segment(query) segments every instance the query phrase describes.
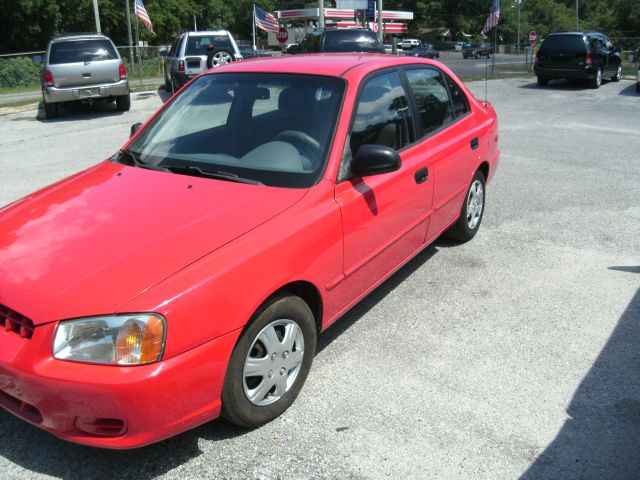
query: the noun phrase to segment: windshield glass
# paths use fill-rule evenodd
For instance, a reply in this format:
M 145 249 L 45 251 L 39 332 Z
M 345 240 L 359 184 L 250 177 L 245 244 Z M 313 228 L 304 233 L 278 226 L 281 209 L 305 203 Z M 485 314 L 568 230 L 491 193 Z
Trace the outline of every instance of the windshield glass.
M 117 59 L 118 57 L 114 47 L 108 40 L 98 39 L 93 40 L 80 40 L 60 42 L 56 42 L 51 45 L 49 60 L 49 64 L 55 64 L 85 62 Z
M 184 90 L 165 108 L 153 120 L 129 146 L 129 150 L 145 165 L 172 169 L 187 174 L 196 170 L 180 168 L 187 166 L 196 167 L 202 171 L 227 174 L 273 186 L 296 188 L 308 188 L 319 179 L 324 169 L 345 85 L 343 79 L 312 75 L 248 73 L 217 73 L 200 77 Z

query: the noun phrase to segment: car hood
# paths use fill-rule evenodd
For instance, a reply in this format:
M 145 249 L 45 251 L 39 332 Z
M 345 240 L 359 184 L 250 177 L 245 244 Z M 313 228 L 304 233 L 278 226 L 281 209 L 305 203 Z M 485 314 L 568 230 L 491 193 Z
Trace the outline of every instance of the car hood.
M 115 312 L 128 301 L 186 266 L 279 214 L 303 197 L 307 190 L 266 187 L 167 173 L 104 162 L 97 166 L 25 198 L 0 210 L 0 302 L 40 324 L 61 319 Z

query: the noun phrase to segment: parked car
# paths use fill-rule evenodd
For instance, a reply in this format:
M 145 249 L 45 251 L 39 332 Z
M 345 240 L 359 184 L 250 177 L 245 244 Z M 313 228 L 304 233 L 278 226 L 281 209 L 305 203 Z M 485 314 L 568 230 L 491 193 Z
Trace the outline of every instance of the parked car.
M 408 54 L 412 56 L 421 57 L 435 59 L 439 58 L 439 51 L 431 44 L 426 44 L 422 47 L 417 47 L 412 49 Z
M 416 39 L 403 39 L 402 41 L 398 43 L 398 47 L 402 48 L 404 50 L 410 50 L 416 47 L 420 47 L 422 44 L 420 40 Z
M 207 70 L 207 49 L 208 45 L 214 45 L 218 50 L 213 59 L 216 66 L 243 59 L 243 57 L 232 34 L 226 30 L 211 30 L 209 31 L 185 32 L 174 41 L 168 54 L 164 57 L 165 81 L 165 88 L 169 91 L 176 91 L 194 77 Z
M 268 51 L 258 49 L 254 50 L 251 46 L 245 45 L 238 45 L 238 48 L 244 60 L 245 59 L 263 57 L 268 57 L 272 56 L 272 53 Z
M 464 59 L 471 58 L 480 59 L 478 58 L 485 57 L 490 58 L 493 53 L 494 48 L 492 44 L 484 43 L 473 43 L 462 49 L 462 54 Z
M 553 79 L 578 79 L 587 80 L 592 88 L 599 88 L 605 78 L 614 81 L 620 81 L 622 73 L 620 49 L 614 47 L 609 38 L 599 32 L 567 32 L 563 33 L 549 34 L 544 40 L 536 55 L 534 67 L 538 85 L 545 86 Z
M 118 110 L 125 111 L 130 110 L 130 92 L 126 67 L 111 39 L 104 35 L 96 33 L 79 33 L 54 36 L 49 42 L 45 54 L 42 81 L 43 100 L 46 118 L 58 117 L 61 113 L 61 105 L 73 102 L 92 103 L 98 101 L 115 101 Z
M 293 46 L 288 49 L 286 53 L 297 53 L 352 52 L 377 53 L 385 53 L 384 47 L 376 33 L 369 29 L 359 28 L 361 29 L 319 29 L 307 34 L 297 48 Z
M 134 448 L 169 437 L 219 416 L 244 427 L 257 427 L 279 416 L 294 402 L 311 368 L 318 335 L 409 260 L 445 232 L 459 241 L 470 241 L 479 230 L 485 207 L 485 189 L 498 167 L 498 119 L 490 103 L 478 100 L 447 68 L 426 59 L 384 55 L 287 56 L 227 64 L 201 75 L 170 99 L 142 127 L 134 126 L 132 138 L 112 158 L 1 209 L 0 219 L 0 407 L 65 440 L 105 448 Z

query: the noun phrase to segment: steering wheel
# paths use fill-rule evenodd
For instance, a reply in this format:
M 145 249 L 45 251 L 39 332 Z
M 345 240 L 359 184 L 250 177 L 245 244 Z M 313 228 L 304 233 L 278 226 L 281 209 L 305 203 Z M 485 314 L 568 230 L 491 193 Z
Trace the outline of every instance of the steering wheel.
M 313 163 L 319 162 L 322 151 L 322 147 L 318 141 L 306 133 L 304 132 L 293 130 L 285 130 L 277 135 L 275 139 L 292 144 L 298 151 Z

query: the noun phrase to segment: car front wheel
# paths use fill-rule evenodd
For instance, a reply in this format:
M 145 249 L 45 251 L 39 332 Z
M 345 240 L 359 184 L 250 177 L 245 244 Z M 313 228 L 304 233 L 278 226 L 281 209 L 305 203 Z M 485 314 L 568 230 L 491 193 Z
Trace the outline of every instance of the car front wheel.
M 483 215 L 485 202 L 485 179 L 483 173 L 478 170 L 474 176 L 468 189 L 459 219 L 447 233 L 451 237 L 459 241 L 464 242 L 471 240 L 477 232 L 480 226 Z
M 307 303 L 299 297 L 283 294 L 275 296 L 259 309 L 240 338 L 232 354 L 226 374 L 222 395 L 222 416 L 234 424 L 244 427 L 258 427 L 278 417 L 293 403 L 300 391 L 307 377 L 315 353 L 316 341 L 316 330 L 314 317 Z
M 599 67 L 596 72 L 596 74 L 594 78 L 590 80 L 590 84 L 591 88 L 597 89 L 601 86 L 602 82 L 602 69 Z
M 547 86 L 549 82 L 549 79 L 545 77 L 538 76 L 537 79 L 537 84 L 540 86 Z
M 614 76 L 612 76 L 611 80 L 615 82 L 619 82 L 622 76 L 622 66 L 620 65 L 618 65 L 616 72 Z

